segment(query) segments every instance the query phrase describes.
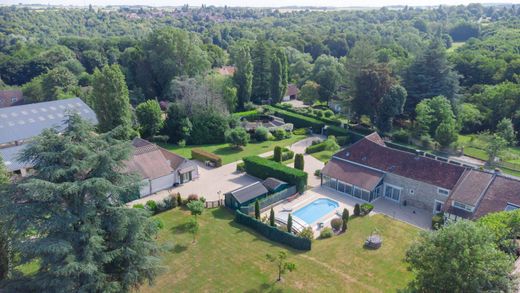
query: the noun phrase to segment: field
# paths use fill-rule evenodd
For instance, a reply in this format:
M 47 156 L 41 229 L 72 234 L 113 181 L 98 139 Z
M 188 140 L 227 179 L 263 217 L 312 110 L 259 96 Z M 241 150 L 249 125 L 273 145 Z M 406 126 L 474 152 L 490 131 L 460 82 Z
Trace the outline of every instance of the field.
M 192 244 L 192 236 L 184 230 L 190 214 L 179 208 L 155 216 L 165 222 L 157 240 L 167 248 L 162 258 L 165 270 L 157 279 L 154 286 L 144 286 L 139 292 L 310 292 L 392 292 L 405 286 L 412 277 L 402 260 L 406 249 L 415 238 L 418 232 L 416 228 L 381 215 L 351 219 L 347 233 L 324 240 L 315 240 L 311 252 L 301 252 L 292 250 L 269 241 L 248 229 L 233 222 L 233 216 L 227 209 L 205 210 L 203 215 L 199 217 L 200 229 L 196 242 Z M 295 263 L 297 267 L 295 271 L 286 275 L 281 283 L 274 282 L 276 277 L 275 267 L 265 259 L 265 253 L 276 253 L 281 250 L 287 251 L 290 261 Z M 380 250 L 366 250 L 362 247 L 364 240 L 376 228 L 385 240 Z
M 337 150 L 335 151 L 326 150 L 314 153 L 313 153 L 310 155 L 321 161 L 325 163 L 329 161 L 336 152 L 338 152 Z
M 283 146 L 281 147 L 289 146 L 300 140 L 304 139 L 307 136 L 301 135 L 293 135 L 292 137 L 278 141 L 269 141 L 249 143 L 249 144 L 241 149 L 237 149 L 229 146 L 227 143 L 219 144 L 206 145 L 188 146 L 182 147 L 170 144 L 161 144 L 161 146 L 171 151 L 187 158 L 191 158 L 191 148 L 200 148 L 217 155 L 221 156 L 224 164 L 226 164 L 240 160 L 246 156 L 257 155 L 265 153 L 273 150 L 275 146 Z

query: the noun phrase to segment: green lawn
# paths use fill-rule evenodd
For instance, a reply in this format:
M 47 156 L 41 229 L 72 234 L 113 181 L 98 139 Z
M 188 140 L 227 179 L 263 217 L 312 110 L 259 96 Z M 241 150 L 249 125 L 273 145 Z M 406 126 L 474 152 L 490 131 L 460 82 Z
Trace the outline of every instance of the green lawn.
M 448 49 L 447 50 L 448 53 L 454 52 L 456 49 L 464 45 L 466 43 L 464 42 L 453 42 L 451 47 Z
M 184 230 L 189 217 L 189 212 L 177 209 L 165 212 L 157 216 L 165 224 L 158 237 L 158 241 L 168 247 L 162 258 L 165 270 L 157 279 L 154 285 L 141 287 L 140 292 L 330 292 L 394 292 L 408 283 L 412 277 L 402 260 L 406 249 L 415 238 L 418 232 L 417 228 L 381 215 L 351 219 L 347 233 L 324 240 L 314 240 L 312 251 L 306 252 L 295 251 L 271 242 L 245 227 L 234 223 L 232 214 L 223 208 L 204 211 L 199 220 L 201 226 L 196 243 L 192 243 L 191 235 Z M 287 275 L 281 283 L 274 283 L 276 275 L 275 268 L 265 258 L 265 253 L 276 253 L 281 250 L 286 251 L 290 260 L 297 265 L 296 271 Z M 364 240 L 374 229 L 378 229 L 384 240 L 383 246 L 378 250 L 366 250 L 362 248 Z
M 319 152 L 313 153 L 310 155 L 321 161 L 325 163 L 329 161 L 335 153 L 339 152 L 337 151 L 324 150 Z
M 241 149 L 238 149 L 231 147 L 226 143 L 220 144 L 204 145 L 180 147 L 172 144 L 161 144 L 161 146 L 171 151 L 187 158 L 191 158 L 191 148 L 201 148 L 207 151 L 215 154 L 221 156 L 224 164 L 226 164 L 240 160 L 246 156 L 257 155 L 271 151 L 278 145 L 283 147 L 291 145 L 296 142 L 305 138 L 307 136 L 301 135 L 294 135 L 290 138 L 278 141 L 266 141 L 258 143 L 250 143 Z

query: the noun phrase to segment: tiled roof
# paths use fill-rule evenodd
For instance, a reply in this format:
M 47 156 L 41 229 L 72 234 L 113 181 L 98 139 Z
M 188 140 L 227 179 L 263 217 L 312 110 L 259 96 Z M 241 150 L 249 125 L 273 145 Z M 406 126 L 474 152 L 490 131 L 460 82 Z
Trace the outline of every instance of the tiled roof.
M 497 175 L 489 187 L 487 191 L 481 200 L 473 215 L 473 219 L 479 218 L 489 213 L 503 211 L 509 203 L 520 206 L 520 180 L 505 177 L 501 175 Z
M 338 179 L 341 181 L 360 187 L 366 190 L 371 191 L 376 187 L 381 180 L 385 173 L 380 172 L 364 167 L 335 158 L 333 158 L 326 164 L 322 171 L 322 174 Z
M 268 191 L 264 185 L 260 182 L 259 181 L 240 188 L 230 192 L 231 195 L 240 203 L 244 203 L 255 198 L 268 193 Z
M 268 190 L 273 191 L 275 190 L 282 185 L 287 184 L 287 183 L 278 179 L 271 177 L 267 177 L 263 182 L 263 184 Z
M 381 144 L 379 139 L 374 135 L 370 135 L 369 138 L 363 138 L 349 147 L 333 155 L 341 159 L 347 160 L 385 172 L 391 173 L 451 190 L 455 186 L 466 168 L 425 157 L 387 147 Z
M 224 66 L 217 69 L 216 70 L 219 74 L 227 76 L 231 76 L 235 74 L 236 68 L 233 66 Z
M 466 170 L 453 190 L 450 196 L 451 200 L 455 200 L 462 203 L 470 205 L 474 207 L 477 205 L 480 199 L 484 194 L 492 181 L 494 175 L 489 173 L 476 170 Z
M 299 91 L 298 87 L 296 86 L 298 85 L 292 84 L 288 84 L 287 90 L 286 92 L 286 96 L 289 96 L 298 95 Z

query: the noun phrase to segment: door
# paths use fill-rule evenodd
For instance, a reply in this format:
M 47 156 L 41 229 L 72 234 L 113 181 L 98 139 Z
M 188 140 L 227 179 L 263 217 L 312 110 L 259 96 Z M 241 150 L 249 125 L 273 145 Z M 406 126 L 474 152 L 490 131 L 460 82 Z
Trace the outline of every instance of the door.
M 441 212 L 442 212 L 443 208 L 443 205 L 444 203 L 440 201 L 436 200 L 435 199 L 434 205 L 433 214 L 437 214 Z
M 384 196 L 389 199 L 398 202 L 400 202 L 400 197 L 401 189 L 391 185 L 385 185 L 385 191 Z

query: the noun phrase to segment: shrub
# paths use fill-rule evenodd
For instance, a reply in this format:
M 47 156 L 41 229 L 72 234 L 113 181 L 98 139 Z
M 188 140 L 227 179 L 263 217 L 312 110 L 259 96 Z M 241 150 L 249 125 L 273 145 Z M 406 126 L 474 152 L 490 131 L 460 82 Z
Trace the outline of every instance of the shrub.
M 177 206 L 182 206 L 183 202 L 182 201 L 182 197 L 181 199 L 180 193 L 177 193 L 176 199 L 177 203 Z
M 339 231 L 341 228 L 343 224 L 343 220 L 340 218 L 335 218 L 331 220 L 331 226 L 334 230 L 335 231 Z
M 222 166 L 222 159 L 221 157 L 209 152 L 203 150 L 199 148 L 196 148 L 191 150 L 192 159 L 194 159 L 202 162 L 209 161 L 213 162 L 216 168 Z
M 320 177 L 321 175 L 321 169 L 316 169 L 318 170 L 315 170 L 314 174 L 316 177 Z
M 360 205 L 356 203 L 354 209 L 354 216 L 360 216 Z
M 270 226 L 274 227 L 276 226 L 275 221 L 275 214 L 273 209 L 272 207 L 270 211 L 269 222 Z
M 237 128 L 230 129 L 225 132 L 225 141 L 231 145 L 232 147 L 239 148 L 248 144 L 250 139 L 250 136 L 245 129 L 241 127 L 237 127 Z
M 278 163 L 282 162 L 282 148 L 279 146 L 275 146 L 274 150 L 273 159 L 276 162 L 280 162 Z
M 206 202 L 206 201 L 205 197 L 200 197 L 199 200 L 204 203 Z
M 367 203 L 363 203 L 360 207 L 361 216 L 362 215 L 367 215 L 373 210 L 374 206 L 371 204 Z
M 133 208 L 140 209 L 145 209 L 144 205 L 142 204 L 135 204 L 134 203 Z
M 257 109 L 253 109 L 253 110 L 246 111 L 233 113 L 232 116 L 240 118 L 252 116 L 255 116 L 259 114 L 259 113 Z
M 244 105 L 244 110 L 247 111 L 251 111 L 257 109 L 257 106 L 252 102 L 246 102 Z
M 342 221 L 343 219 L 342 226 L 342 232 L 345 232 L 347 229 L 347 225 L 349 218 L 349 213 L 348 209 L 344 208 L 342 215 Z
M 432 228 L 433 230 L 437 230 L 441 228 L 444 224 L 444 217 L 443 213 L 438 213 L 432 217 Z
M 299 129 L 295 129 L 293 132 L 294 135 L 307 135 L 309 134 L 309 130 L 305 128 L 297 128 Z
M 331 228 L 329 227 L 327 227 L 323 229 L 320 233 L 320 238 L 324 239 L 327 238 L 331 238 L 333 235 L 334 234 Z
M 339 150 L 340 146 L 338 145 L 334 136 L 330 135 L 326 140 L 317 144 L 314 144 L 306 148 L 305 153 L 310 154 L 326 150 L 332 151 Z
M 339 146 L 345 146 L 348 142 L 348 137 L 346 136 L 338 136 L 337 138 L 336 136 L 336 141 Z
M 328 118 L 330 118 L 334 116 L 334 112 L 332 110 L 328 109 L 328 110 L 323 111 L 324 116 Z
M 281 140 L 285 138 L 286 137 L 286 133 L 284 129 L 280 128 L 275 128 L 272 132 L 273 135 L 276 140 Z
M 408 143 L 410 139 L 411 135 L 410 134 L 407 130 L 403 129 L 401 129 L 394 131 L 391 135 L 393 140 L 397 142 L 404 143 Z
M 177 144 L 179 147 L 185 147 L 186 145 L 186 140 L 182 139 L 178 141 Z
M 270 135 L 269 130 L 265 127 L 259 127 L 255 129 L 254 136 L 255 139 L 260 142 L 266 141 L 268 140 Z
M 266 106 L 267 109 L 271 110 L 278 116 L 284 119 L 285 123 L 291 123 L 297 128 L 312 128 L 313 132 L 320 133 L 322 128 L 326 125 L 323 122 L 313 118 L 307 117 L 303 115 L 291 112 L 287 110 L 278 109 L 271 106 Z
M 241 162 L 237 164 L 236 169 L 237 172 L 245 172 L 245 166 L 244 162 Z
M 291 214 L 289 212 L 288 216 L 287 225 L 287 231 L 288 233 L 292 233 L 292 230 L 293 222 Z
M 177 206 L 177 202 L 176 198 L 172 195 L 168 195 L 167 197 L 163 199 L 162 203 L 164 207 L 164 210 L 169 210 L 174 208 Z
M 200 199 L 199 198 L 198 195 L 194 194 L 190 194 L 187 199 L 188 202 L 196 201 Z
M 314 238 L 314 233 L 311 227 L 307 227 L 303 229 L 298 235 L 299 236 L 303 238 L 304 238 L 308 239 L 312 241 Z
M 432 138 L 427 134 L 423 134 L 425 135 L 421 135 L 420 139 L 420 143 L 422 147 L 429 149 L 433 148 L 434 144 L 434 142 Z
M 255 202 L 255 217 L 258 221 L 260 218 L 260 207 L 259 202 L 257 199 Z
M 295 153 L 287 148 L 282 148 L 282 162 L 285 161 L 293 159 Z
M 157 210 L 157 203 L 153 200 L 148 200 L 145 204 L 145 208 L 155 213 Z
M 265 179 L 268 177 L 273 177 L 279 179 L 297 187 L 298 192 L 303 192 L 307 183 L 307 173 L 303 172 L 303 171 L 288 167 L 265 158 L 263 158 L 256 156 L 252 156 L 243 158 L 245 165 L 245 169 L 247 173 L 253 176 L 261 179 Z
M 154 142 L 156 142 L 165 143 L 169 141 L 169 136 L 167 135 L 155 135 L 151 137 L 151 141 Z
M 153 218 L 153 221 L 156 226 L 159 230 L 164 228 L 164 223 L 161 219 L 155 218 Z
M 294 167 L 295 169 L 304 170 L 304 158 L 303 154 L 296 154 L 294 163 Z

